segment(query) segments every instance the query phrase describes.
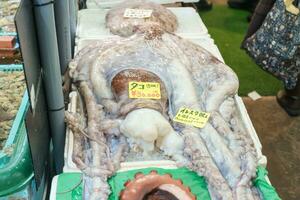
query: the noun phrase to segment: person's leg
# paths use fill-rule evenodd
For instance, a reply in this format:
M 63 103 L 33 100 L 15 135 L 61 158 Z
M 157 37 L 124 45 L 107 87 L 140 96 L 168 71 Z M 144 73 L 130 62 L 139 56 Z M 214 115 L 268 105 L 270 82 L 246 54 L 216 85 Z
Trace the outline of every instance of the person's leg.
M 199 2 L 195 3 L 196 6 L 199 11 L 207 10 L 211 10 L 213 6 L 212 2 L 210 1 L 212 0 L 200 0 Z
M 79 10 L 84 9 L 86 9 L 87 8 L 86 3 L 87 0 L 78 0 Z
M 280 106 L 291 116 L 300 116 L 300 76 L 299 74 L 298 82 L 295 88 L 291 90 L 285 89 L 278 92 L 277 96 L 277 100 Z
M 228 3 L 229 7 L 237 9 L 242 9 L 250 11 L 250 13 L 248 17 L 247 16 L 247 21 L 250 22 L 253 15 L 255 9 L 259 1 L 260 0 L 228 0 Z
M 250 11 L 252 13 L 254 12 L 255 8 L 259 1 L 260 0 L 228 0 L 228 3 L 229 7 L 239 9 L 244 9 Z

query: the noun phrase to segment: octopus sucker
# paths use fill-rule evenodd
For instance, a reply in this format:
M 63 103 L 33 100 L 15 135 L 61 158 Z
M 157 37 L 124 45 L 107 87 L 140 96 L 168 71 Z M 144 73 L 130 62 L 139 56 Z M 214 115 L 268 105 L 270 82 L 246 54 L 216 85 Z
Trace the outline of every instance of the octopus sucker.
M 121 162 L 161 160 L 174 160 L 181 167 L 187 167 L 206 179 L 211 198 L 229 200 L 250 200 L 258 198 L 250 181 L 255 177 L 255 173 L 258 163 L 257 155 L 251 138 L 245 130 L 237 112 L 234 99 L 239 85 L 237 77 L 231 69 L 204 49 L 171 33 L 165 32 L 159 25 L 150 25 L 140 26 L 130 38 L 117 37 L 111 40 L 99 41 L 81 50 L 70 64 L 70 76 L 82 99 L 84 106 L 83 113 L 78 114 L 66 114 L 66 121 L 76 136 L 76 144 L 82 152 L 74 152 L 74 159 L 77 166 L 87 175 L 86 188 L 92 199 L 107 199 L 110 191 L 107 181 L 119 168 Z M 203 128 L 198 128 L 172 121 L 175 115 L 183 107 L 210 113 L 210 119 Z M 158 83 L 160 91 L 160 98 L 129 98 L 129 86 L 131 82 Z M 175 198 L 174 191 L 180 191 L 177 195 L 185 195 L 180 188 L 163 183 L 161 188 L 153 187 L 148 195 L 169 195 Z M 79 123 L 81 117 L 85 117 L 84 123 Z M 125 190 L 120 196 L 127 196 Z M 141 188 L 141 194 L 147 195 Z
M 99 191 L 92 193 L 90 199 L 107 199 L 110 192 L 109 190 L 103 190 L 103 188 L 109 188 L 108 184 L 106 180 L 109 175 L 112 175 L 113 171 L 108 170 L 110 167 L 108 163 L 104 164 L 106 160 L 110 159 L 106 147 L 99 144 L 91 139 L 90 144 L 92 152 L 92 159 L 90 165 L 87 169 L 92 172 L 87 175 L 91 178 L 92 186 L 91 185 L 92 191 Z M 80 82 L 79 87 L 80 94 L 82 95 L 85 103 L 87 114 L 87 131 L 89 136 L 98 140 L 105 143 L 106 139 L 102 133 L 98 131 L 97 126 L 98 116 L 103 115 L 97 105 L 95 97 L 87 82 L 83 81 L 84 82 Z M 98 170 L 100 174 L 96 174 Z
M 191 159 L 191 164 L 190 168 L 195 171 L 201 176 L 205 176 L 208 183 L 210 191 L 216 199 L 220 199 L 224 198 L 229 200 L 233 198 L 231 190 L 226 180 L 220 172 L 220 171 L 215 164 L 211 156 L 202 139 L 195 133 L 197 131 L 193 128 L 189 128 L 183 131 L 185 142 L 185 147 L 184 151 L 186 155 Z

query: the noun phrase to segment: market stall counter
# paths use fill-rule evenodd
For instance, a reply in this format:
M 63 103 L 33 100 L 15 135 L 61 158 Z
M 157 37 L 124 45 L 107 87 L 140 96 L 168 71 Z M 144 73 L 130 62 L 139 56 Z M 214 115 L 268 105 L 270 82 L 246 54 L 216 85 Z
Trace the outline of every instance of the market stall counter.
M 237 94 L 238 80 L 234 72 L 227 66 L 196 11 L 190 8 L 171 8 L 163 14 L 156 15 L 156 9 L 166 9 L 150 3 L 146 5 L 153 9 L 149 17 L 149 10 L 144 12 L 134 10 L 131 3 L 114 7 L 110 10 L 100 9 L 88 9 L 79 12 L 76 41 L 76 55 L 69 65 L 69 73 L 73 83 L 73 91 L 70 95 L 70 102 L 66 117 L 68 127 L 66 137 L 64 174 L 54 177 L 52 184 L 51 199 L 140 199 L 154 199 L 162 196 L 171 199 L 235 199 L 240 196 L 249 199 L 280 199 L 268 180 L 265 168 L 267 163 L 266 157 L 262 153 L 262 146 L 248 115 L 242 100 Z M 161 26 L 165 21 L 165 13 L 170 16 L 169 27 L 176 27 L 172 33 Z M 125 16 L 127 9 L 133 9 L 134 17 Z M 75 179 L 71 184 L 66 184 L 70 178 Z M 122 20 L 114 20 L 118 16 Z M 122 19 L 124 11 L 124 24 Z M 138 16 L 142 15 L 142 21 Z

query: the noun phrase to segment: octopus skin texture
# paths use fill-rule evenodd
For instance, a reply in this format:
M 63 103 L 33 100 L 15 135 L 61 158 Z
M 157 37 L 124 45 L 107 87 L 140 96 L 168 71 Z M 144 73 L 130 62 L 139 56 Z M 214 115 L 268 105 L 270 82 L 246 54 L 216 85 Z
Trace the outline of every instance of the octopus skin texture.
M 257 154 L 249 134 L 245 131 L 242 123 L 237 113 L 235 103 L 233 99 L 238 89 L 238 79 L 234 72 L 227 66 L 202 48 L 173 34 L 164 32 L 159 26 L 152 25 L 138 28 L 137 33 L 128 38 L 117 37 L 106 41 L 100 41 L 81 50 L 70 64 L 70 75 L 81 96 L 84 108 L 81 116 L 86 118 L 85 126 L 75 123 L 73 119 L 67 120 L 70 128 L 81 136 L 85 134 L 85 142 L 78 142 L 77 145 L 84 145 L 80 149 L 90 148 L 92 153 L 83 155 L 74 152 L 82 163 L 80 168 L 87 171 L 86 176 L 90 177 L 91 195 L 102 199 L 110 193 L 106 181 L 118 168 L 118 162 L 134 160 L 161 159 L 171 159 L 177 162 L 178 166 L 185 166 L 205 177 L 211 197 L 218 200 L 248 200 L 259 199 L 258 195 L 251 182 L 255 175 L 258 161 Z M 211 117 L 205 127 L 201 129 L 178 123 L 172 120 L 181 107 L 186 107 L 211 113 Z M 157 82 L 161 86 L 161 99 L 131 99 L 128 95 L 128 84 L 131 81 Z M 101 191 L 101 185 L 106 184 L 105 190 Z
M 110 10 L 106 16 L 106 26 L 112 34 L 121 36 L 126 37 L 133 35 L 137 31 L 137 27 L 150 23 L 154 23 L 164 28 L 164 31 L 171 32 L 175 32 L 178 26 L 177 17 L 169 10 L 163 6 L 159 4 L 148 1 L 140 0 L 131 0 L 123 2 Z M 125 18 L 124 13 L 126 9 L 135 9 L 152 10 L 152 15 L 148 18 Z

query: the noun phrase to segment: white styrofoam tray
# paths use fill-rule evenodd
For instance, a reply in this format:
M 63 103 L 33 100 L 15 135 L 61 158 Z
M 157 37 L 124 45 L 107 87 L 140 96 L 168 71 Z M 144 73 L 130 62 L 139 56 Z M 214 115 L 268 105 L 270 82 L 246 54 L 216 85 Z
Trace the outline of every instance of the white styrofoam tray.
M 235 102 L 236 106 L 241 118 L 241 122 L 242 122 L 245 128 L 245 130 L 250 136 L 253 141 L 255 149 L 256 149 L 258 156 L 258 164 L 261 166 L 266 167 L 267 163 L 267 159 L 266 158 L 262 153 L 262 146 L 255 130 L 250 119 L 244 104 L 242 100 L 239 96 L 235 95 Z M 74 148 L 73 143 L 74 138 L 71 130 L 67 128 L 66 137 L 65 152 L 64 157 L 65 161 L 65 165 L 63 171 L 66 172 L 80 172 L 76 165 L 73 161 L 72 159 L 73 149 Z M 76 92 L 72 92 L 71 94 L 70 92 L 70 102 L 68 110 L 71 112 L 76 112 L 77 98 L 77 94 Z M 143 166 L 136 166 L 136 164 L 134 163 L 141 163 L 141 162 L 133 162 L 132 164 L 128 163 L 122 163 L 121 166 L 121 171 L 122 169 L 123 168 L 128 169 L 126 168 L 131 168 L 131 166 L 135 166 L 137 168 Z M 173 161 L 165 161 L 164 165 L 172 167 L 172 165 Z M 152 166 L 155 163 L 159 165 L 160 161 L 155 162 L 151 161 Z M 145 166 L 148 162 L 142 162 Z
M 207 36 L 191 38 L 190 41 L 198 45 L 199 45 L 211 53 L 217 58 L 221 61 L 224 62 L 223 58 L 220 53 L 220 52 L 217 47 L 214 43 L 214 40 L 209 37 L 209 35 L 205 35 Z M 75 54 L 82 49 L 88 45 L 95 43 L 96 40 L 97 42 L 97 39 L 80 39 L 76 41 L 75 52 Z
M 124 0 L 87 0 L 87 7 L 88 9 L 97 8 L 110 8 L 116 5 L 122 3 L 120 2 L 124 2 Z M 170 4 L 179 2 L 188 3 L 199 2 L 199 0 L 150 0 L 150 1 L 161 4 Z
M 107 9 L 86 9 L 78 11 L 78 15 L 77 34 L 76 33 L 77 38 L 83 38 L 87 39 L 90 38 L 97 39 L 101 39 L 110 37 L 114 37 L 114 35 L 110 33 L 109 29 L 106 28 L 105 22 L 105 18 L 108 11 Z M 169 8 L 177 17 L 179 26 L 175 34 L 185 38 L 194 37 L 208 34 L 208 30 L 201 19 L 199 15 L 194 8 L 188 7 L 179 7 L 177 8 Z

